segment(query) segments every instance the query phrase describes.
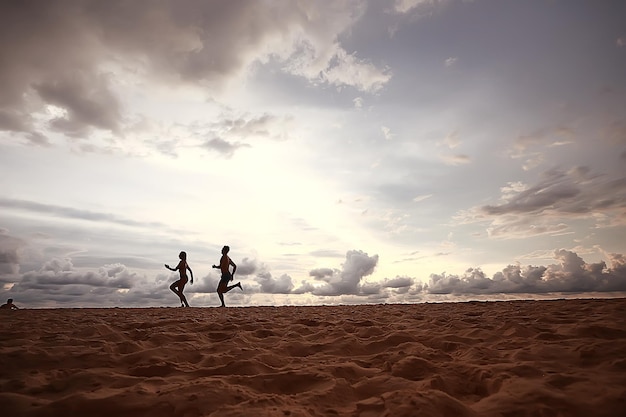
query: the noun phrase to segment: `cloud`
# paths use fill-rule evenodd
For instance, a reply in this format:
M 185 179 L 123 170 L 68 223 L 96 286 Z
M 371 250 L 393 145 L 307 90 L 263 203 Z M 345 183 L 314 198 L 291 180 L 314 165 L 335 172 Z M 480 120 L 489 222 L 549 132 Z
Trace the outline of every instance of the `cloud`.
M 284 273 L 275 279 L 265 266 L 254 260 L 241 261 L 241 267 L 256 274 L 252 280 L 244 281 L 245 294 L 313 295 L 325 300 L 331 297 L 347 302 L 422 302 L 429 295 L 450 294 L 464 298 L 479 295 L 510 294 L 538 295 L 551 293 L 626 292 L 626 256 L 619 254 L 607 254 L 608 262 L 587 263 L 573 251 L 560 249 L 552 253 L 557 263 L 546 266 L 509 265 L 489 278 L 480 268 L 470 268 L 463 275 L 447 274 L 431 274 L 428 284 L 424 284 L 417 278 L 402 276 L 365 283 L 364 278 L 372 273 L 378 262 L 378 255 L 370 256 L 361 251 L 349 251 L 342 269 L 320 268 L 309 271 L 317 283 L 304 281 L 296 288 L 290 275 Z M 130 270 L 122 263 L 110 264 L 94 269 L 85 270 L 77 269 L 71 259 L 51 258 L 36 270 L 26 272 L 9 281 L 0 273 L 1 280 L 14 283 L 0 291 L 0 297 L 12 297 L 24 305 L 33 307 L 54 306 L 148 306 L 172 304 L 176 299 L 166 287 L 177 278 L 176 274 L 158 273 L 151 282 L 145 276 Z M 217 274 L 211 272 L 206 276 L 194 279 L 195 284 L 187 287 L 188 297 L 193 300 L 195 294 L 204 297 L 215 292 L 219 278 Z
M 524 213 L 541 214 L 557 212 L 565 214 L 586 215 L 593 211 L 598 210 L 622 209 L 626 208 L 626 178 L 606 181 L 606 179 L 593 174 L 588 167 L 580 166 L 566 172 L 557 169 L 546 171 L 536 185 L 522 188 L 518 188 L 518 192 L 505 195 L 501 204 L 484 206 L 480 209 L 487 215 L 517 214 Z
M 456 1 L 465 3 L 474 1 L 472 0 L 395 0 L 393 7 L 394 12 L 400 14 L 405 14 L 415 18 L 426 17 L 431 16 L 435 13 L 452 4 Z
M 440 156 L 443 162 L 447 165 L 455 166 L 467 164 L 471 162 L 471 158 L 467 155 L 461 154 L 457 154 L 455 155 L 442 155 Z
M 564 126 L 553 128 L 548 128 L 540 129 L 528 134 L 519 135 L 514 142 L 514 147 L 518 152 L 523 152 L 534 146 L 555 146 L 571 143 L 571 139 L 574 135 L 574 132 L 571 128 Z
M 420 202 L 428 199 L 432 197 L 433 194 L 428 194 L 426 195 L 421 195 L 414 197 L 412 201 L 415 202 Z
M 505 216 L 498 222 L 494 222 L 491 226 L 487 228 L 487 232 L 490 237 L 507 239 L 514 238 L 524 238 L 542 235 L 552 235 L 563 234 L 569 230 L 568 225 L 564 223 L 552 224 L 538 224 L 530 218 L 520 218 L 516 216 Z
M 261 272 L 255 277 L 255 281 L 260 284 L 260 292 L 274 294 L 290 294 L 294 287 L 292 280 L 290 276 L 286 274 L 281 275 L 279 278 L 273 278 L 270 272 Z
M 5 275 L 9 275 L 8 279 L 10 280 L 12 276 L 18 273 L 20 268 L 20 249 L 27 244 L 22 240 L 9 235 L 5 229 L 0 229 L 0 282 L 5 281 Z
M 626 260 L 623 255 L 617 254 L 610 255 L 611 268 L 603 262 L 588 264 L 574 252 L 562 249 L 554 252 L 554 257 L 560 263 L 547 266 L 530 266 L 510 265 L 490 278 L 486 276 L 480 269 L 469 268 L 463 275 L 432 274 L 426 290 L 432 294 L 477 294 L 522 293 L 539 294 L 557 292 L 603 292 L 626 291 Z
M 133 285 L 136 274 L 129 271 L 124 265 L 120 264 L 105 265 L 96 271 L 81 272 L 74 269 L 74 267 L 70 259 L 57 259 L 55 258 L 45 263 L 39 270 L 25 273 L 17 285 L 17 290 L 34 288 L 43 289 L 50 287 L 69 285 L 82 285 L 94 287 L 101 287 L 130 289 Z
M 82 0 L 52 0 L 41 3 L 21 2 L 0 2 L 0 49 L 4 52 L 0 80 L 3 90 L 0 100 L 0 130 L 37 134 L 42 126 L 33 115 L 45 115 L 46 106 L 54 105 L 63 111 L 64 116 L 47 119 L 48 126 L 69 136 L 80 137 L 98 129 L 119 133 L 123 129 L 125 108 L 119 92 L 129 89 L 138 77 L 148 83 L 166 86 L 194 85 L 216 94 L 225 90 L 229 83 L 250 75 L 252 66 L 276 61 L 283 72 L 302 77 L 313 83 L 322 83 L 339 87 L 349 86 L 364 92 L 377 92 L 392 78 L 390 72 L 344 49 L 339 40 L 365 13 L 365 2 L 358 0 L 342 0 L 331 4 L 312 2 L 260 2 L 249 0 L 222 3 L 197 0 L 162 0 L 147 7 L 141 2 Z
M 501 188 L 501 198 L 499 203 L 485 205 L 461 212 L 454 218 L 458 223 L 463 224 L 479 222 L 490 222 L 488 229 L 492 237 L 517 238 L 546 234 L 562 233 L 568 229 L 568 222 L 577 219 L 589 219 L 596 222 L 596 227 L 606 227 L 608 218 L 610 225 L 626 225 L 626 177 L 616 178 L 595 174 L 587 167 L 580 166 L 566 171 L 555 169 L 544 171 L 535 185 L 529 185 L 518 182 L 512 182 Z
M 408 277 L 395 277 L 397 278 L 389 279 L 385 279 L 383 283 L 380 285 L 384 288 L 403 288 L 412 286 L 415 282 L 416 281 L 412 278 Z
M 308 273 L 310 274 L 308 275 L 318 280 L 325 280 L 340 272 L 339 270 L 328 268 L 319 268 L 312 270 Z
M 455 66 L 458 60 L 458 58 L 456 57 L 449 57 L 444 61 L 444 65 L 447 69 L 448 68 Z
M 108 76 L 82 71 L 71 71 L 56 79 L 42 81 L 31 86 L 44 102 L 57 106 L 65 110 L 66 117 L 56 117 L 49 122 L 52 129 L 74 137 L 84 137 L 88 132 L 88 127 L 93 127 L 111 131 L 119 134 L 121 118 L 121 112 L 120 105 L 117 99 L 109 89 Z
M 526 171 L 533 169 L 541 165 L 546 160 L 544 155 L 540 150 L 544 148 L 553 148 L 568 145 L 573 143 L 574 131 L 568 127 L 564 126 L 553 128 L 546 128 L 540 129 L 528 134 L 519 135 L 515 140 L 512 149 L 509 153 L 510 157 L 514 159 L 525 159 L 522 168 Z
M 201 148 L 216 152 L 229 158 L 241 149 L 253 147 L 250 143 L 260 139 L 279 141 L 288 140 L 290 136 L 290 130 L 292 126 L 293 118 L 289 116 L 277 116 L 267 113 L 255 116 L 245 115 L 236 117 L 225 116 L 219 121 L 206 125 L 199 125 L 194 127 L 194 135 L 201 138 Z M 165 152 L 172 153 L 171 149 L 176 148 L 170 143 L 164 143 L 161 147 Z M 212 138 L 206 141 L 207 137 Z
M 242 148 L 250 147 L 250 145 L 237 142 L 231 143 L 227 141 L 220 138 L 214 138 L 207 141 L 201 146 L 208 150 L 214 151 L 221 154 L 225 157 L 229 158 L 233 156 L 236 151 Z
M 450 149 L 454 149 L 460 145 L 461 143 L 458 131 L 454 131 L 450 132 L 439 144 L 447 147 Z
M 394 11 L 398 13 L 402 14 L 410 12 L 417 10 L 421 14 L 425 14 L 432 11 L 438 4 L 442 3 L 447 0 L 394 0 Z
M 248 115 L 236 117 L 225 117 L 218 122 L 214 123 L 210 126 L 211 133 L 224 137 L 241 140 L 253 138 L 266 138 L 278 140 L 282 140 L 286 138 L 292 121 L 292 117 L 281 117 L 266 113 L 256 116 L 252 116 Z
M 353 54 L 348 54 L 344 49 L 338 49 L 332 59 L 329 63 L 329 67 L 323 70 L 320 75 L 320 79 L 336 86 L 340 86 L 344 85 L 351 86 L 360 91 L 374 93 L 380 90 L 388 83 L 392 76 L 391 72 L 388 68 L 380 69 L 370 63 L 359 59 Z
M 395 135 L 391 132 L 391 129 L 385 126 L 382 126 L 381 128 L 381 132 L 382 132 L 385 139 L 388 140 L 392 140 Z
M 310 252 L 309 251 L 309 255 L 316 257 L 330 257 L 339 258 L 344 256 L 344 254 L 339 251 L 334 250 L 322 249 L 318 250 Z
M 366 276 L 372 274 L 378 262 L 378 255 L 370 256 L 360 250 L 347 251 L 346 260 L 341 270 L 326 268 L 314 269 L 308 273 L 317 280 L 325 283 L 324 285 L 315 287 L 311 292 L 315 295 L 327 295 L 359 294 L 361 281 Z
M 61 259 L 53 258 L 42 265 L 39 270 L 26 272 L 12 286 L 6 294 L 28 305 L 44 305 L 69 303 L 73 305 L 116 305 L 126 298 L 130 303 L 135 298 L 132 289 L 144 281 L 145 277 L 129 270 L 122 264 L 106 265 L 95 270 L 85 271 L 77 270 L 73 265 L 70 259 Z
M 176 298 L 167 287 L 177 278 L 177 274 L 158 273 L 150 280 L 146 275 L 132 270 L 122 263 L 114 263 L 95 268 L 77 268 L 71 258 L 58 258 L 52 257 L 37 268 L 12 277 L 0 274 L 0 279 L 12 284 L 4 287 L 1 297 L 11 297 L 19 301 L 21 306 L 36 307 L 110 307 L 114 306 L 137 307 L 170 305 L 175 303 Z M 207 286 L 211 283 L 209 278 L 199 280 L 196 284 L 187 288 L 188 296 L 200 291 L 202 286 Z M 217 285 L 217 277 L 214 285 L 205 292 L 214 292 Z
M 252 259 L 245 257 L 247 258 L 243 258 L 241 262 L 238 261 L 236 274 L 246 276 L 255 274 L 259 269 L 264 270 L 265 268 L 263 265 L 259 266 L 257 259 Z
M 168 228 L 167 225 L 155 222 L 141 222 L 124 218 L 108 213 L 104 213 L 85 210 L 81 210 L 70 207 L 59 206 L 39 203 L 31 201 L 5 198 L 0 197 L 0 207 L 4 207 L 8 209 L 21 210 L 58 217 L 72 219 L 99 222 L 103 221 L 124 226 L 151 227 Z

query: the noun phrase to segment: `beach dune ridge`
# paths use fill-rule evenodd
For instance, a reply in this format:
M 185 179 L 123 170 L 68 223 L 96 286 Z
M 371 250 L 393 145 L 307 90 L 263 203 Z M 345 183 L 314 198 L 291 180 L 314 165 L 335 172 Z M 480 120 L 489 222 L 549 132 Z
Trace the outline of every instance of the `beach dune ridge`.
M 579 300 L 479 302 L 396 305 L 295 306 L 230 308 L 54 309 L 7 311 L 0 315 L 0 409 L 8 416 L 201 416 L 622 416 L 626 405 L 626 299 L 591 299 Z

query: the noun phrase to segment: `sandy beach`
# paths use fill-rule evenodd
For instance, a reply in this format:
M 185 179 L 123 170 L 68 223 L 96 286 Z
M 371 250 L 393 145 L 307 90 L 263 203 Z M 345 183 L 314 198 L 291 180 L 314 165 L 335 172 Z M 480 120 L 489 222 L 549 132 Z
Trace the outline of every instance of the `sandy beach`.
M 0 408 L 6 416 L 188 416 L 592 416 L 621 416 L 626 408 L 626 299 L 444 303 L 436 304 L 299 307 L 95 309 L 43 309 L 0 312 Z

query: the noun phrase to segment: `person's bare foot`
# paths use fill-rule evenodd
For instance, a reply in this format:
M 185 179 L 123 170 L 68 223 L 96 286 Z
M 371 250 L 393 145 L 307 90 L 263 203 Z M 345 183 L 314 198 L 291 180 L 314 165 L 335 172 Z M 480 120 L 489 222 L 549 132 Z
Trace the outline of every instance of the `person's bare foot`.
M 239 287 L 242 292 L 243 290 L 243 289 L 240 282 L 239 282 L 235 285 L 238 287 Z

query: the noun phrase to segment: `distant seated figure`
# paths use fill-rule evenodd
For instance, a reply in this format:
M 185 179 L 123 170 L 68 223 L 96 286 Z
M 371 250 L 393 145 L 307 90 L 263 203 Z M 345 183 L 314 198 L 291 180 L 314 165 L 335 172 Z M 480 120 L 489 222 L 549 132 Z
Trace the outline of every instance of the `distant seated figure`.
M 0 309 L 15 310 L 20 309 L 14 304 L 13 303 L 13 299 L 9 298 L 6 303 L 0 306 Z

